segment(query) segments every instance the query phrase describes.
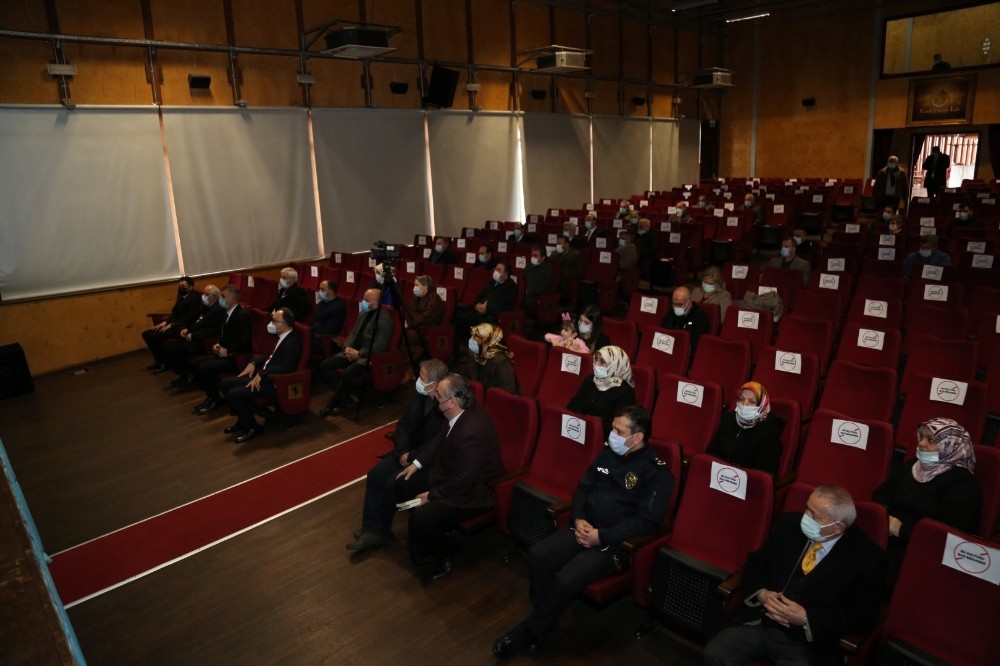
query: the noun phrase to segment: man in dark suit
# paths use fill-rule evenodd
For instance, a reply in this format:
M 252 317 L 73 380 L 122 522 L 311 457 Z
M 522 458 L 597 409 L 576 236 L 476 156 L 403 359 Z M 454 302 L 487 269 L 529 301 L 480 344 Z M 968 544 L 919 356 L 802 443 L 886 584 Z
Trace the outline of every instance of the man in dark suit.
M 184 382 L 192 382 L 190 358 L 194 355 L 204 353 L 205 339 L 219 335 L 226 312 L 218 304 L 221 293 L 215 285 L 206 285 L 201 296 L 202 309 L 194 323 L 180 330 L 177 339 L 167 341 L 164 350 L 168 365 L 180 376 L 179 380 L 171 383 L 176 386 Z
M 238 372 L 234 355 L 252 352 L 251 339 L 252 321 L 250 315 L 239 303 L 240 293 L 239 289 L 233 285 L 228 285 L 222 289 L 219 304 L 225 312 L 225 318 L 222 323 L 218 342 L 212 348 L 212 355 L 195 361 L 190 368 L 197 382 L 206 391 L 206 399 L 193 410 L 196 415 L 206 415 L 222 404 L 223 398 L 219 391 L 220 374 Z
M 345 340 L 343 350 L 320 363 L 319 372 L 335 392 L 327 404 L 319 413 L 323 417 L 341 414 L 347 407 L 348 392 L 353 382 L 368 370 L 369 352 L 376 353 L 387 351 L 389 346 L 395 325 L 393 316 L 382 310 L 380 302 L 381 291 L 377 289 L 368 289 L 364 294 L 363 300 L 359 305 L 361 313 L 354 327 Z
M 854 525 L 856 510 L 850 494 L 844 488 L 820 485 L 810 494 L 805 514 L 782 514 L 763 548 L 749 555 L 741 576 L 741 589 L 745 602 L 735 610 L 730 619 L 733 625 L 717 634 L 704 648 L 704 662 L 713 666 L 744 664 L 767 658 L 777 663 L 816 664 L 840 664 L 843 658 L 838 649 L 838 641 L 843 635 L 868 631 L 876 619 L 886 574 L 886 555 L 861 529 Z
M 924 185 L 927 191 L 928 197 L 934 197 L 942 189 L 946 187 L 948 171 L 950 167 L 950 156 L 942 152 L 939 146 L 932 146 L 931 152 L 921 165 L 924 172 Z
M 254 417 L 252 403 L 255 398 L 262 397 L 272 401 L 276 399 L 276 390 L 270 375 L 294 372 L 299 365 L 303 349 L 301 340 L 294 332 L 294 315 L 290 308 L 284 307 L 274 311 L 267 327 L 269 333 L 278 337 L 273 350 L 250 361 L 238 376 L 223 380 L 219 388 L 225 396 L 231 414 L 237 416 L 237 421 L 223 431 L 227 434 L 236 434 L 235 443 L 245 443 L 258 435 L 264 430 Z
M 484 409 L 477 407 L 475 397 L 465 378 L 452 374 L 440 379 L 434 392 L 440 409 L 447 422 L 445 430 L 399 474 L 396 485 L 396 498 L 401 502 L 413 498 L 421 501 L 409 516 L 409 549 L 411 560 L 418 568 L 430 563 L 431 568 L 425 579 L 428 583 L 439 580 L 452 572 L 461 554 L 460 548 L 448 534 L 463 521 L 489 511 L 496 503 L 495 495 L 486 482 L 505 473 L 498 435 L 492 421 Z
M 700 336 L 709 332 L 710 326 L 710 321 L 707 314 L 696 303 L 691 300 L 691 291 L 686 287 L 676 287 L 672 293 L 672 305 L 671 310 L 667 312 L 661 322 L 661 328 L 676 330 L 688 330 L 691 342 L 691 356 L 694 356 Z
M 383 546 L 391 530 L 396 501 L 394 489 L 396 478 L 400 472 L 409 465 L 412 459 L 420 456 L 423 449 L 441 434 L 447 423 L 438 405 L 434 392 L 438 382 L 448 374 L 448 366 L 437 358 L 421 362 L 415 394 L 405 412 L 397 424 L 394 436 L 394 448 L 383 459 L 368 471 L 366 479 L 362 527 L 354 533 L 355 541 L 346 545 L 348 550 L 357 552 Z
M 524 306 L 533 311 L 537 308 L 537 297 L 542 294 L 549 293 L 555 285 L 556 271 L 552 264 L 548 262 L 545 248 L 540 245 L 533 245 L 531 252 L 530 264 L 525 268 L 523 276 L 526 285 L 525 290 Z
M 439 236 L 435 238 L 435 243 L 431 253 L 427 258 L 427 261 L 437 264 L 450 264 L 455 263 L 455 258 L 453 254 L 450 250 L 450 240 L 442 236 Z
M 535 236 L 532 234 L 528 234 L 525 225 L 522 223 L 507 235 L 507 241 L 515 243 L 535 243 Z
M 560 236 L 557 240 L 555 250 L 549 258 L 554 264 L 558 264 L 560 268 L 559 275 L 559 284 L 558 288 L 561 296 L 566 297 L 570 294 L 571 285 L 578 282 L 583 276 L 584 269 L 582 253 L 574 247 L 568 237 Z
M 268 310 L 272 312 L 283 307 L 291 309 L 297 321 L 305 320 L 312 308 L 312 302 L 304 290 L 297 282 L 297 271 L 290 267 L 285 267 L 280 273 L 278 297 Z
M 604 231 L 598 227 L 597 217 L 593 212 L 589 212 L 585 217 L 584 222 L 584 229 L 581 236 L 586 245 L 589 245 L 592 238 L 597 237 L 604 237 L 605 235 Z
M 568 242 L 571 247 L 579 250 L 587 247 L 588 243 L 588 239 L 579 234 L 577 224 L 570 222 L 565 222 L 563 225 L 563 236 Z
M 340 335 L 346 318 L 346 306 L 343 299 L 339 298 L 337 294 L 338 285 L 335 281 L 323 280 L 320 284 L 317 293 L 320 300 L 316 307 L 311 325 L 311 330 L 314 337 L 322 335 Z
M 180 330 L 191 326 L 197 317 L 202 306 L 202 302 L 194 288 L 195 283 L 192 278 L 185 276 L 180 279 L 175 303 L 168 317 L 151 328 L 142 332 L 142 338 L 152 354 L 154 363 L 148 367 L 154 374 L 158 374 L 168 369 L 167 358 L 165 352 L 165 345 L 168 341 L 178 339 Z
M 460 306 L 455 315 L 455 327 L 458 332 L 483 323 L 497 323 L 497 313 L 512 311 L 518 296 L 518 285 L 510 278 L 507 263 L 499 262 L 495 267 L 491 278 L 478 294 L 472 307 Z

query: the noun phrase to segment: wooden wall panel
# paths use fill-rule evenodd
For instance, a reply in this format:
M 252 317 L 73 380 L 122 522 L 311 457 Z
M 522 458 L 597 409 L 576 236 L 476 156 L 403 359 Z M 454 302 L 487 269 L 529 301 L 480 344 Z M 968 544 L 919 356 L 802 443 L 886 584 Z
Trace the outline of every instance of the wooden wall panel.
M 335 19 L 350 21 L 360 20 L 359 11 L 360 6 L 358 0 L 301 0 L 303 8 L 304 26 L 308 29 Z M 391 23 L 383 16 L 379 16 L 381 23 Z
M 478 82 L 482 85 L 482 89 L 477 96 L 477 103 L 483 110 L 514 111 L 514 101 L 511 94 L 512 88 L 512 75 L 507 73 L 483 71 L 478 71 L 476 77 Z
M 623 54 L 623 72 L 625 78 L 645 80 L 649 78 L 650 69 L 649 64 L 650 32 L 647 26 L 626 20 L 623 24 L 624 33 Z
M 553 44 L 583 49 L 587 48 L 588 28 L 589 19 L 585 13 L 578 11 L 557 8 L 554 13 L 555 21 L 554 26 Z
M 600 115 L 619 115 L 620 111 L 619 96 L 619 86 L 617 82 L 607 81 L 594 81 L 593 86 L 596 97 L 593 101 L 593 113 Z
M 651 102 L 654 116 L 660 118 L 669 118 L 673 116 L 673 101 L 674 93 L 672 89 L 654 89 Z
M 279 57 L 243 54 L 238 57 L 237 64 L 242 76 L 241 94 L 249 106 L 277 106 L 281 107 L 294 106 L 302 106 L 302 97 L 301 88 L 296 79 L 299 69 L 299 59 L 294 57 Z
M 590 19 L 590 30 L 591 48 L 595 51 L 591 57 L 591 67 L 594 75 L 604 77 L 619 77 L 621 72 L 620 43 L 619 31 L 620 27 L 620 21 L 604 16 L 595 16 Z
M 519 2 L 514 5 L 515 15 L 515 21 L 516 51 L 522 52 L 550 45 L 550 16 L 548 7 L 531 3 Z M 518 64 L 525 58 L 518 55 Z
M 676 64 L 675 49 L 677 41 L 677 36 L 675 30 L 664 28 L 655 28 L 650 37 L 650 43 L 652 51 L 652 79 L 659 83 L 676 83 L 675 70 Z
M 360 84 L 362 73 L 362 66 L 359 61 L 322 59 L 312 59 L 309 66 L 310 72 L 315 76 L 317 83 L 311 87 L 311 98 L 313 106 L 322 107 L 364 107 L 364 91 Z
M 225 106 L 234 104 L 232 89 L 228 81 L 228 55 L 222 53 L 161 50 L 157 54 L 158 62 L 162 69 L 163 79 L 161 87 L 163 103 L 168 106 Z M 211 87 L 206 90 L 191 90 L 188 84 L 188 75 L 193 73 L 212 76 Z
M 0 3 L 0 25 L 3 29 L 19 31 L 48 32 L 48 30 L 44 0 L 24 0 L 20 2 L 8 2 Z
M 152 89 L 146 78 L 147 51 L 143 49 L 72 43 L 65 43 L 64 52 L 68 61 L 78 66 L 78 75 L 73 78 L 70 85 L 72 97 L 76 104 L 131 105 L 148 105 L 153 103 Z
M 587 89 L 587 83 L 586 79 L 579 77 L 560 77 L 556 79 L 558 93 L 557 96 L 557 111 L 574 114 L 586 114 L 588 111 L 588 106 L 585 94 Z
M 549 112 L 554 110 L 554 102 L 550 87 L 551 77 L 544 75 L 521 74 L 518 78 L 517 92 L 519 97 L 519 110 L 526 112 Z M 531 97 L 531 90 L 546 90 L 546 97 L 542 100 L 536 100 Z
M 496 1 L 492 2 L 473 1 L 471 5 L 472 13 L 474 62 L 502 66 L 512 66 L 511 41 L 511 15 L 509 3 Z M 496 108 L 491 106 L 488 107 L 480 101 L 482 108 Z
M 242 46 L 250 46 L 287 49 L 298 49 L 299 39 L 296 23 L 295 4 L 294 0 L 232 0 L 233 23 L 236 42 Z
M 60 95 L 57 81 L 46 71 L 46 64 L 53 59 L 52 48 L 49 43 L 31 40 L 0 40 L 0 103 L 17 104 L 59 104 Z
M 424 35 L 424 54 L 426 59 L 451 62 L 468 62 L 468 48 L 465 0 L 434 0 L 422 2 L 422 15 Z
M 61 33 L 100 36 L 110 36 L 133 39 L 143 39 L 144 35 L 141 8 L 139 0 L 55 0 L 55 4 Z
M 727 54 L 726 65 L 734 69 L 735 88 L 728 90 L 721 96 L 720 147 L 719 172 L 727 176 L 741 177 L 750 176 L 752 124 L 754 37 L 754 30 L 746 30 L 737 33 L 727 40 Z M 678 91 L 682 95 L 688 91 Z

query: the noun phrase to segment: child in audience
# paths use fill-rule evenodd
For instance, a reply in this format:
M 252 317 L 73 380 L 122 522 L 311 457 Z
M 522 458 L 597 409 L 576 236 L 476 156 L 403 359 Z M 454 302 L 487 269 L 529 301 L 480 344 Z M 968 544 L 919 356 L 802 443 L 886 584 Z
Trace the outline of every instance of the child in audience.
M 581 353 L 589 353 L 589 349 L 585 341 L 578 337 L 577 325 L 569 313 L 563 313 L 562 317 L 563 323 L 559 334 L 549 333 L 544 336 L 544 339 L 555 347 L 563 347 Z

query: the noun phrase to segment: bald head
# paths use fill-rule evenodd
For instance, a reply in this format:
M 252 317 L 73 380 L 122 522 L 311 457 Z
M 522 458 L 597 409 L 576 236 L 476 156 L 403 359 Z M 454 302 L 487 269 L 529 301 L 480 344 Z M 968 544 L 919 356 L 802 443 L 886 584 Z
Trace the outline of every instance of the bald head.
M 364 292 L 363 298 L 368 304 L 370 309 L 373 310 L 378 307 L 381 293 L 381 290 L 377 289 L 369 289 Z
M 689 312 L 691 305 L 691 292 L 687 287 L 681 286 L 674 289 L 672 296 L 672 304 L 675 314 L 681 316 Z

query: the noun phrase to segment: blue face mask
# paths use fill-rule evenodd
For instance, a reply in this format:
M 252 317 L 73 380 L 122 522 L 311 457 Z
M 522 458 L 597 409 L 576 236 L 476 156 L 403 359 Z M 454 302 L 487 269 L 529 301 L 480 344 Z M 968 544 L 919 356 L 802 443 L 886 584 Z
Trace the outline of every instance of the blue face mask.
M 359 305 L 360 312 L 364 313 L 368 313 L 370 310 L 370 306 L 368 302 L 364 300 L 362 300 Z
M 791 255 L 791 251 L 790 248 L 786 247 L 782 247 L 780 251 L 780 253 L 783 258 L 787 258 Z
M 608 440 L 609 446 L 616 455 L 623 456 L 629 452 L 632 446 L 627 445 L 628 437 L 624 437 L 613 431 L 609 433 Z
M 225 298 L 226 297 L 220 297 L 218 303 L 224 310 L 228 310 L 228 304 Z
M 468 345 L 472 353 L 476 354 L 480 354 L 480 346 L 476 340 L 470 338 Z
M 328 302 L 329 298 L 328 294 L 324 291 L 321 291 L 317 293 L 319 293 L 319 297 L 321 302 Z
M 820 525 L 815 519 L 804 513 L 800 522 L 800 529 L 807 539 L 814 541 L 823 541 L 827 538 L 821 535 L 821 529 L 835 525 L 836 521 L 827 525 Z
M 924 465 L 931 465 L 939 463 L 939 451 L 926 451 L 916 450 L 916 456 L 920 463 Z

